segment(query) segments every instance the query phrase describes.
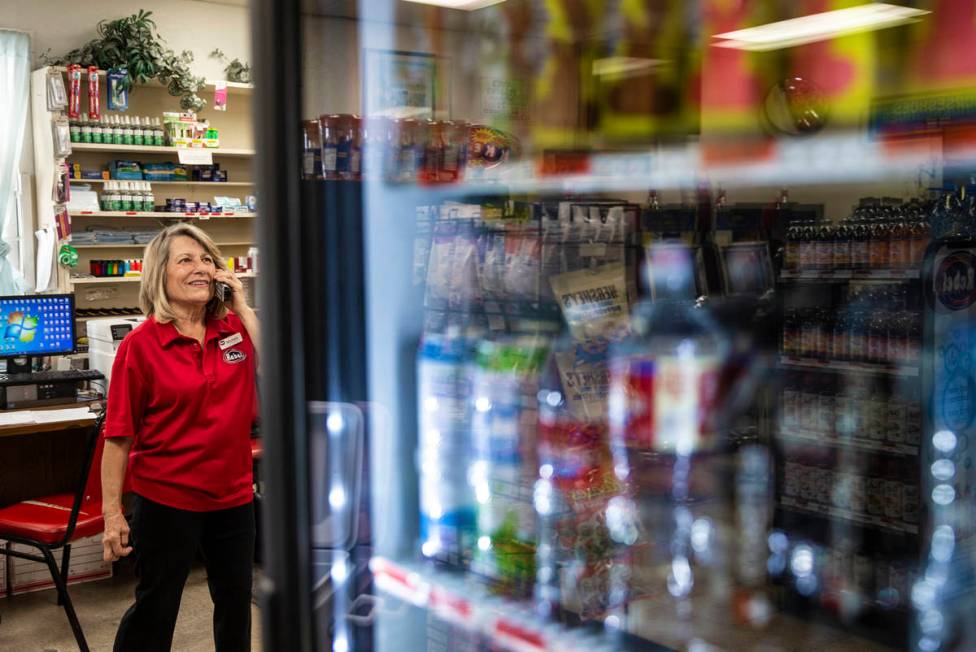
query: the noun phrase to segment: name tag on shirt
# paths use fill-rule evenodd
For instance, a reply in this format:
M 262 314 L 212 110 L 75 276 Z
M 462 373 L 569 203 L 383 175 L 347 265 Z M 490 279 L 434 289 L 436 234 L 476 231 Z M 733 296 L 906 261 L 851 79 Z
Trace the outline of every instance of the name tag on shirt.
M 242 334 L 238 332 L 234 334 L 223 339 L 219 340 L 219 346 L 220 350 L 225 350 L 233 346 L 242 342 L 243 340 Z

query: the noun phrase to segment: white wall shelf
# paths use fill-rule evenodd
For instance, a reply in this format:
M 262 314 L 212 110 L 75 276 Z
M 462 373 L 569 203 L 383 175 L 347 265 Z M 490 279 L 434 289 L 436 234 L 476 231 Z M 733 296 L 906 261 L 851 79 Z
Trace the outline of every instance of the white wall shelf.
M 252 95 L 254 88 L 253 84 L 236 82 L 225 81 L 227 88 L 228 94 L 235 95 Z M 158 81 L 154 79 L 144 84 L 133 83 L 134 86 L 148 88 L 165 88 L 165 86 Z M 206 80 L 204 87 L 200 92 L 214 92 L 216 83 L 221 80 Z M 98 75 L 103 78 L 107 75 L 105 70 L 99 70 Z M 54 68 L 61 72 L 66 72 L 66 67 L 60 66 Z M 84 72 L 87 80 L 87 68 Z
M 144 249 L 147 244 L 129 243 L 99 243 L 95 244 L 71 244 L 74 248 L 79 250 L 96 249 Z M 235 247 L 254 246 L 253 242 L 238 241 L 240 242 L 217 242 L 217 247 Z
M 144 180 L 153 185 L 188 186 L 194 186 L 217 187 L 223 186 L 228 187 L 246 187 L 253 186 L 255 182 L 247 181 L 210 182 L 204 181 L 166 181 Z M 98 184 L 102 184 L 108 181 L 122 181 L 120 180 L 90 179 L 71 179 L 71 185 Z
M 70 277 L 69 282 L 73 285 L 108 284 L 119 283 L 135 283 L 141 281 L 141 276 L 126 276 L 124 277 Z M 242 279 L 251 279 L 256 278 L 255 272 L 244 272 L 236 274 L 237 278 Z
M 108 152 L 131 153 L 160 154 L 176 154 L 182 150 L 198 150 L 211 152 L 214 156 L 235 157 L 250 157 L 254 155 L 254 149 L 232 148 L 181 148 L 169 146 L 146 146 L 91 143 L 77 143 L 72 143 L 72 152 Z
M 122 217 L 145 218 L 174 219 L 184 219 L 189 218 L 203 220 L 246 219 L 254 219 L 258 213 L 222 213 L 216 214 L 182 213 L 155 211 L 70 211 L 71 218 L 82 217 Z

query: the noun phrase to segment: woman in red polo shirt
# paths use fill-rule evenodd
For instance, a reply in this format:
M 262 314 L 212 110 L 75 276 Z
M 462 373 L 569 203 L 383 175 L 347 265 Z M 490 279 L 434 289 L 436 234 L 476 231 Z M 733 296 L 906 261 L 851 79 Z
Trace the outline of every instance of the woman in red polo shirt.
M 255 357 L 259 326 L 254 312 L 247 304 L 241 282 L 226 268 L 216 246 L 206 233 L 192 225 L 180 224 L 164 229 L 146 248 L 139 303 L 149 318 L 125 338 L 117 351 L 109 392 L 102 469 L 105 561 L 113 561 L 134 551 L 138 581 L 135 604 L 122 617 L 115 643 L 115 652 L 170 650 L 184 583 L 199 550 L 203 553 L 214 610 L 214 635 L 217 652 L 250 651 L 251 582 L 255 532 L 249 436 L 256 413 Z M 134 499 L 131 536 L 121 505 L 122 484 L 127 471 Z M 229 286 L 233 293 L 223 303 L 214 295 L 217 280 Z

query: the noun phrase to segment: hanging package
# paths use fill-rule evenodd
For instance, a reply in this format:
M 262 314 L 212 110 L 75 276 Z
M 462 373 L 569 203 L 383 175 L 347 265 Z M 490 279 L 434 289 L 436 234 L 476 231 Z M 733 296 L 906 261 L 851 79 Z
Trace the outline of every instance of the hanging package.
M 128 97 L 127 82 L 128 76 L 126 68 L 114 68 L 109 70 L 107 74 L 108 86 L 108 106 L 109 110 L 122 111 L 126 111 L 128 107 Z

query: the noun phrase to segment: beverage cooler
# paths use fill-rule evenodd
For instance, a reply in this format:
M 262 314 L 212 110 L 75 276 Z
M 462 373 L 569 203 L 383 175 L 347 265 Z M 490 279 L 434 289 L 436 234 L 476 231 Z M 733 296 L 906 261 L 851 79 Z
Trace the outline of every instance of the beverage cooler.
M 968 63 L 975 6 L 950 0 L 896 4 L 531 0 L 263 0 L 253 3 L 262 215 L 262 430 L 265 434 L 262 566 L 259 579 L 264 649 L 398 652 L 590 650 L 919 650 L 925 652 L 975 650 L 971 434 L 976 420 L 973 333 L 976 297 L 976 208 Z

